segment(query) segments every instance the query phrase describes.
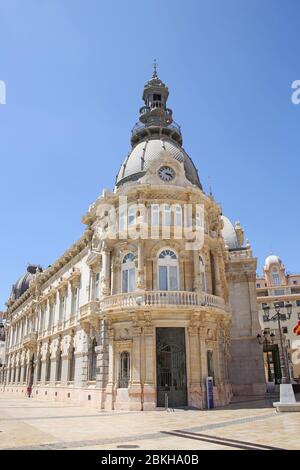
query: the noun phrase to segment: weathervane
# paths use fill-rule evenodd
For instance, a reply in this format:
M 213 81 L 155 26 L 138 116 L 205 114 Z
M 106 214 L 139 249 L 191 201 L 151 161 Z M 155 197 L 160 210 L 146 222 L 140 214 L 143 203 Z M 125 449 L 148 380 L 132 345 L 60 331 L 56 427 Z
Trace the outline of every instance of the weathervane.
M 157 68 L 158 64 L 156 60 L 157 59 L 154 59 L 153 66 L 153 73 L 152 78 L 158 78 L 157 72 Z

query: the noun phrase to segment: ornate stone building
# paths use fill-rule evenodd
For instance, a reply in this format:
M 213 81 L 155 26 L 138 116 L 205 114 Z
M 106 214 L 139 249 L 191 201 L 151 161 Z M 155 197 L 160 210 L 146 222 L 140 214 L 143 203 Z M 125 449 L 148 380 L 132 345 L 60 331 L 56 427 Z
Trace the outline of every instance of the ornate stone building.
M 264 352 L 266 375 L 276 383 L 281 381 L 282 357 L 284 353 L 290 370 L 289 379 L 295 378 L 300 382 L 300 357 L 299 353 L 300 341 L 299 337 L 293 332 L 295 325 L 300 321 L 300 274 L 288 274 L 284 264 L 278 256 L 273 254 L 267 257 L 265 261 L 263 276 L 258 276 L 256 282 L 258 310 L 261 330 L 271 333 L 273 337 L 269 344 L 264 344 Z M 267 317 L 273 318 L 275 313 L 274 304 L 277 303 L 281 310 L 281 329 L 284 348 L 284 351 L 281 350 L 280 338 L 278 324 L 275 318 L 270 321 Z M 291 312 L 290 319 L 286 309 L 287 304 L 290 304 Z M 265 306 L 269 307 L 269 312 L 267 316 L 264 310 Z
M 118 172 L 114 191 L 104 190 L 82 219 L 86 227 L 82 237 L 45 271 L 38 266 L 29 266 L 25 275 L 14 285 L 7 309 L 9 321 L 7 367 L 3 389 L 13 393 L 23 393 L 27 384 L 33 384 L 33 396 L 90 404 L 106 409 L 148 410 L 164 405 L 166 392 L 171 406 L 206 407 L 206 377 L 213 377 L 215 405 L 228 404 L 233 394 L 262 394 L 265 390 L 262 351 L 255 338 L 259 327 L 256 303 L 256 262 L 248 243 L 244 245 L 243 231 L 238 223 L 234 228 L 211 196 L 204 193 L 195 166 L 183 147 L 180 127 L 173 121 L 172 112 L 167 106 L 168 88 L 159 78 L 154 68 L 153 76 L 145 85 L 143 95 L 144 105 L 140 110 L 139 122 L 132 130 L 131 149 Z

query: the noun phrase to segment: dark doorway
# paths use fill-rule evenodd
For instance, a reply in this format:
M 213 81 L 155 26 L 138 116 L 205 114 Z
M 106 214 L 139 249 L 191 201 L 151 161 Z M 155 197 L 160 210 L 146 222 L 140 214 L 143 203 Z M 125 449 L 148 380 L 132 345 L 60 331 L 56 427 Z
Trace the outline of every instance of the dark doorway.
M 267 381 L 272 381 L 276 384 L 280 384 L 282 376 L 281 372 L 280 357 L 278 345 L 274 344 L 275 345 L 264 345 L 263 352 L 264 350 L 264 357 L 265 375 Z
M 185 328 L 156 328 L 157 368 L 157 406 L 161 407 L 165 406 L 165 396 L 167 392 L 169 407 L 178 407 L 187 405 L 187 389 L 186 366 L 185 335 Z

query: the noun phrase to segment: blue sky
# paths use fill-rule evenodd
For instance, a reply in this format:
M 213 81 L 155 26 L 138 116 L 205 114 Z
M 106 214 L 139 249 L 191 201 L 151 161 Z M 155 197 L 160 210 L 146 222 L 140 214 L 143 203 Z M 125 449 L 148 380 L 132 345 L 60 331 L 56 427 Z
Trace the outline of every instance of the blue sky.
M 299 217 L 299 137 L 300 107 L 291 103 L 291 82 L 300 78 L 299 43 L 299 2 L 291 0 L 180 0 L 126 0 L 0 0 L 0 79 L 5 81 L 7 89 L 7 104 L 0 107 L 0 204 L 2 219 L 0 227 L 0 310 L 9 296 L 11 285 L 25 270 L 28 262 L 49 265 L 82 234 L 81 216 L 105 187 L 113 188 L 116 173 L 130 146 L 130 130 L 137 120 L 143 86 L 151 74 L 151 65 L 155 57 L 159 62 L 159 76 L 168 84 L 170 91 L 169 106 L 173 108 L 175 120 L 182 125 L 185 148 L 196 164 L 204 188 L 207 192 L 211 182 L 216 201 L 221 203 L 224 214 L 235 220 L 240 220 L 258 258 L 260 272 L 265 258 L 271 251 L 281 255 L 289 272 L 300 272 L 300 255 L 298 247 Z

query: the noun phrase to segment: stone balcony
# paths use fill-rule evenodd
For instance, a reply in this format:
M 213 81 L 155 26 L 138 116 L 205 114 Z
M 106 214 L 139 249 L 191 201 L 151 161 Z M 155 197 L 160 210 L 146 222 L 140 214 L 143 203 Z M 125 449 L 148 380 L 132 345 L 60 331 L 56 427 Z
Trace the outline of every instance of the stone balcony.
M 97 317 L 97 313 L 99 313 L 100 309 L 100 302 L 99 300 L 95 300 L 89 302 L 81 307 L 80 308 L 80 317 L 79 317 L 81 321 L 88 321 L 88 322 L 93 320 Z
M 38 333 L 36 332 L 30 332 L 24 337 L 23 342 L 23 346 L 25 347 L 32 348 L 36 346 Z
M 199 307 L 211 307 L 223 310 L 225 310 L 225 301 L 220 297 L 205 293 L 201 293 L 188 291 L 136 291 L 138 292 L 123 293 L 105 297 L 100 302 L 100 308 L 101 312 L 106 311 L 111 311 L 120 309 L 146 307 L 192 309 Z

